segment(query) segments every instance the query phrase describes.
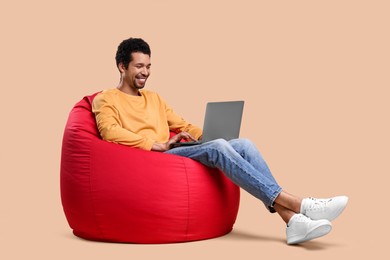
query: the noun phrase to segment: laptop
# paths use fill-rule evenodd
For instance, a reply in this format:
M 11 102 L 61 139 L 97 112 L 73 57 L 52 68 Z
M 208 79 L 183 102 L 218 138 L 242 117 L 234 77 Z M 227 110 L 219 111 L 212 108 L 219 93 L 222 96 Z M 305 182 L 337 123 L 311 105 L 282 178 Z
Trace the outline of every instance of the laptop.
M 244 101 L 228 101 L 224 102 L 211 102 L 207 103 L 203 128 L 203 133 L 202 140 L 194 142 L 181 142 L 173 143 L 170 148 L 174 148 L 178 147 L 187 146 L 197 145 L 217 139 L 221 138 L 227 140 L 235 139 L 239 137 L 240 130 L 244 105 Z

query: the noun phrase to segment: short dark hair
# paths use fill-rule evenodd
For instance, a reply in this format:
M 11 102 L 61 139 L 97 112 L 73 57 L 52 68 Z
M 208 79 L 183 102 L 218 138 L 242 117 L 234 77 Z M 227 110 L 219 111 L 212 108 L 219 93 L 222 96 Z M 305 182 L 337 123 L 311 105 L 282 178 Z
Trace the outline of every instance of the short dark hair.
M 149 45 L 143 39 L 139 38 L 128 38 L 130 39 L 123 40 L 118 47 L 115 58 L 117 67 L 119 66 L 119 63 L 123 63 L 123 64 L 127 70 L 129 64 L 132 60 L 132 53 L 138 52 L 151 56 L 151 51 Z

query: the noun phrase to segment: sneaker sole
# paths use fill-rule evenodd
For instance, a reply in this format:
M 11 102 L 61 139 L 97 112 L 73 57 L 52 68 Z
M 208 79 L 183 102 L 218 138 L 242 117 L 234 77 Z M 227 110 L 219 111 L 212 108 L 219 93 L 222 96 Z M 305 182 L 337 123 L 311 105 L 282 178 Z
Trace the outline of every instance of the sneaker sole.
M 317 238 L 324 236 L 329 233 L 332 229 L 332 228 L 331 224 L 325 224 L 318 226 L 313 228 L 313 229 L 303 236 L 294 236 L 289 238 L 287 242 L 287 244 L 291 245 L 296 244 L 302 243 Z

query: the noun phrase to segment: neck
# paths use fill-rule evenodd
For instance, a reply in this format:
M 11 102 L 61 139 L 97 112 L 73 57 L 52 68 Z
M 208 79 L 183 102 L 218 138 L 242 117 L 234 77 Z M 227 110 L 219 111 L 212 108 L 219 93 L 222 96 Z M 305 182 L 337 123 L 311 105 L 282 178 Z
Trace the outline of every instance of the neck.
M 132 87 L 130 87 L 130 86 L 126 84 L 121 80 L 117 87 L 119 90 L 127 94 L 135 96 L 140 96 L 139 89 Z

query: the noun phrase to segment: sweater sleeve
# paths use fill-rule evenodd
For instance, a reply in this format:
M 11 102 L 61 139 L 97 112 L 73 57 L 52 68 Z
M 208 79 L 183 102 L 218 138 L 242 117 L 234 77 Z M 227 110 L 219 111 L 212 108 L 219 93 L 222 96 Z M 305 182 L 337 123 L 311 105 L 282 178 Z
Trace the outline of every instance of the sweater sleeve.
M 184 131 L 190 133 L 194 138 L 198 140 L 202 135 L 202 130 L 198 127 L 189 123 L 182 118 L 182 117 L 175 113 L 171 107 L 163 100 L 160 98 L 162 102 L 166 112 L 169 129 L 174 132 L 179 133 Z
M 132 147 L 139 148 L 146 150 L 151 150 L 153 145 L 154 141 L 147 137 L 136 134 L 122 127 L 121 121 L 118 112 L 110 98 L 102 94 L 98 94 L 93 100 L 92 109 L 95 116 L 98 129 L 103 140 L 107 141 L 121 144 Z

